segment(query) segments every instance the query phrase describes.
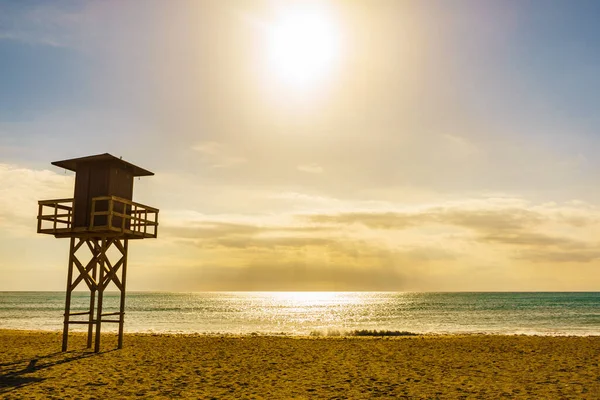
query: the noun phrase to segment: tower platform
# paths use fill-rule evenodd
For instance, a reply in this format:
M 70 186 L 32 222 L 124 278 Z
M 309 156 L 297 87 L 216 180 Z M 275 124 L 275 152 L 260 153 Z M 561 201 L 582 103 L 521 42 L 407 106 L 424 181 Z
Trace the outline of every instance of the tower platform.
M 90 237 L 118 237 L 130 239 L 156 238 L 158 233 L 158 209 L 115 196 L 100 196 L 91 199 L 90 226 L 73 226 L 74 199 L 59 199 L 38 201 L 38 216 L 37 233 L 53 235 L 58 238 L 75 237 L 83 238 Z

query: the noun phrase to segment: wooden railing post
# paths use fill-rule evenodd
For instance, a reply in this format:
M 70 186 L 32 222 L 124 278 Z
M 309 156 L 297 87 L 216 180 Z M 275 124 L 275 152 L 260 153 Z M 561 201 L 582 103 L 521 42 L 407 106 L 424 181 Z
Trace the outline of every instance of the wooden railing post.
M 66 212 L 68 212 L 67 222 L 68 221 L 67 227 L 70 228 L 72 227 L 73 223 L 73 216 L 75 204 L 73 203 L 75 203 L 74 198 L 70 209 Z
M 123 213 L 124 215 L 121 220 L 121 232 L 125 232 L 125 227 L 127 219 L 125 216 L 128 215 L 127 212 L 127 204 L 125 203 L 123 203 Z
M 158 216 L 159 210 L 156 210 L 155 215 L 155 224 L 154 237 L 156 238 L 158 234 Z

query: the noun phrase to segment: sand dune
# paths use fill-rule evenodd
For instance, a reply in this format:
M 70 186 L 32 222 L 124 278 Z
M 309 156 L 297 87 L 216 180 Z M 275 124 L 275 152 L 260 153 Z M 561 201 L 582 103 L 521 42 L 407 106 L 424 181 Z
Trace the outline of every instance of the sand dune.
M 0 395 L 4 398 L 110 398 L 125 397 L 158 398 L 324 398 L 328 399 L 413 398 L 600 398 L 600 337 L 544 337 L 476 335 L 472 336 L 440 336 L 385 338 L 349 338 L 233 337 L 126 334 L 124 350 L 114 350 L 116 338 L 108 333 L 103 339 L 103 352 L 95 354 L 84 349 L 84 336 L 72 333 L 69 353 L 60 353 L 60 333 L 0 330 Z

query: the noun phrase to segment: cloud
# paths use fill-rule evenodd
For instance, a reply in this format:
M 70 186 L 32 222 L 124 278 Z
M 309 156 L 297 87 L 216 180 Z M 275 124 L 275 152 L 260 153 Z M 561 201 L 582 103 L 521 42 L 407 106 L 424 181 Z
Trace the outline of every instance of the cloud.
M 248 162 L 245 158 L 230 154 L 223 144 L 212 141 L 199 143 L 192 147 L 192 149 L 202 155 L 204 162 L 210 166 L 210 168 L 227 168 Z
M 324 248 L 331 248 L 336 246 L 338 242 L 332 239 L 315 237 L 250 237 L 238 236 L 236 237 L 230 237 L 214 239 L 207 241 L 197 241 L 196 244 L 201 247 L 223 247 L 229 249 L 249 249 L 260 250 L 289 249 L 293 250 L 317 247 Z
M 8 229 L 25 234 L 35 234 L 35 223 L 38 210 L 37 205 L 38 200 L 61 198 L 68 198 L 72 196 L 74 180 L 72 174 L 64 175 L 47 170 L 35 170 L 9 164 L 0 164 L 0 202 L 0 220 L 4 229 Z
M 254 234 L 260 231 L 260 228 L 252 225 L 221 222 L 190 222 L 185 226 L 166 226 L 162 229 L 162 233 L 169 236 L 186 239 L 211 239 L 242 235 L 246 236 Z
M 424 267 L 431 264 L 446 265 L 454 260 L 454 255 L 426 247 L 399 249 L 388 248 L 368 241 L 341 237 L 272 237 L 239 235 L 235 236 L 187 241 L 198 251 L 195 264 L 181 269 L 171 283 L 179 290 L 280 290 L 418 290 L 423 287 Z
M 481 232 L 492 232 L 523 229 L 537 225 L 543 221 L 544 217 L 536 212 L 525 209 L 511 208 L 503 209 L 481 210 L 459 209 L 433 210 L 433 219 L 440 223 L 449 224 L 472 229 Z
M 265 234 L 304 233 L 313 233 L 321 231 L 329 231 L 331 228 L 316 226 L 261 226 L 252 224 L 227 222 L 209 221 L 197 221 L 195 222 L 190 222 L 184 226 L 167 226 L 163 228 L 163 233 L 173 237 L 189 239 L 216 239 L 234 237 L 249 237 L 254 235 Z
M 360 224 L 373 229 L 403 229 L 420 224 L 431 218 L 425 214 L 414 214 L 390 212 L 350 212 L 334 215 L 310 215 L 306 217 L 309 221 L 318 223 L 341 224 Z
M 437 229 L 439 233 L 449 228 L 471 231 L 475 236 L 454 235 L 458 240 L 474 242 L 491 248 L 501 246 L 514 258 L 522 260 L 536 260 L 586 262 L 596 258 L 596 253 L 590 250 L 598 244 L 590 239 L 591 227 L 600 228 L 597 217 L 597 210 L 581 209 L 571 205 L 566 207 L 521 207 L 496 208 L 492 206 L 488 209 L 455 206 L 436 207 L 410 212 L 353 212 L 328 215 L 322 214 L 305 216 L 310 222 L 338 226 L 341 231 L 344 227 L 361 226 L 374 230 L 409 231 L 414 238 L 418 235 L 418 230 L 426 230 L 431 237 L 442 237 L 433 233 Z M 552 235 L 547 232 L 557 232 Z
M 306 226 L 301 217 L 286 225 L 261 225 L 242 223 L 208 221 L 195 223 L 190 226 L 173 226 L 163 228 L 164 234 L 179 244 L 187 244 L 197 259 L 206 259 L 205 263 L 198 267 L 201 271 L 187 270 L 191 276 L 200 276 L 213 282 L 217 288 L 225 290 L 316 290 L 402 290 L 416 287 L 422 275 L 418 270 L 428 265 L 441 265 L 453 261 L 458 257 L 451 250 L 424 245 L 414 246 L 407 244 L 392 246 L 371 238 L 344 232 L 330 226 L 314 224 Z
M 0 5 L 0 40 L 11 40 L 29 44 L 56 47 L 73 47 L 77 44 L 79 39 L 76 33 L 81 32 L 89 18 L 87 10 L 88 6 L 84 1 L 78 4 L 70 4 L 57 2 L 52 4 L 43 2 L 33 5 L 17 2 L 13 4 L 7 3 Z
M 362 290 L 389 291 L 409 290 L 415 283 L 415 279 L 408 273 L 399 268 L 391 268 L 384 266 L 379 266 L 368 269 L 362 268 L 354 268 L 343 265 L 329 265 L 315 264 L 298 261 L 280 261 L 272 259 L 253 262 L 245 266 L 224 268 L 219 266 L 199 265 L 182 272 L 178 277 L 171 277 L 171 285 L 180 290 L 190 290 L 289 291 L 307 290 L 316 291 L 323 290 L 358 291 Z
M 590 162 L 588 158 L 584 155 L 580 153 L 576 154 L 562 160 L 557 163 L 559 168 L 563 169 L 579 171 L 584 169 L 589 166 L 590 166 Z
M 556 247 L 572 249 L 585 248 L 591 246 L 585 242 L 557 236 L 554 236 L 538 233 L 518 231 L 519 232 L 492 234 L 486 235 L 479 238 L 480 241 L 493 243 L 497 243 L 515 246 L 546 247 Z
M 312 164 L 307 164 L 299 165 L 295 168 L 299 171 L 314 174 L 322 174 L 324 170 L 321 166 L 315 163 L 310 163 Z
M 577 251 L 588 251 L 597 244 L 588 238 L 591 227 L 600 228 L 594 221 L 594 213 L 588 210 L 587 216 L 574 206 L 564 207 L 532 206 L 497 208 L 492 205 L 487 209 L 467 203 L 465 205 L 439 206 L 404 212 L 348 212 L 332 214 L 326 213 L 303 215 L 292 215 L 278 224 L 241 223 L 220 221 L 197 221 L 187 226 L 174 226 L 164 228 L 163 232 L 174 238 L 186 240 L 202 248 L 216 248 L 256 250 L 283 249 L 291 251 L 309 248 L 317 248 L 327 252 L 346 256 L 367 253 L 350 249 L 378 248 L 413 256 L 414 261 L 445 259 L 456 259 L 465 254 L 465 246 L 477 243 L 480 251 L 487 249 L 501 252 L 513 258 L 525 259 L 526 254 L 545 251 L 563 252 L 565 258 Z M 592 253 L 579 253 L 572 260 L 583 260 Z M 589 222 L 572 224 L 572 215 Z M 439 244 L 432 246 L 432 242 Z
M 312 215 L 306 217 L 311 221 L 321 223 L 348 224 L 360 224 L 375 229 L 404 229 L 419 225 L 432 224 L 452 225 L 482 231 L 514 230 L 540 223 L 543 218 L 537 213 L 532 211 L 512 208 L 496 210 L 491 210 L 451 208 L 432 207 L 424 210 L 411 212 L 353 212 L 330 215 Z
M 592 249 L 582 250 L 572 250 L 564 249 L 559 251 L 553 250 L 527 250 L 519 252 L 516 258 L 522 260 L 538 263 L 589 263 L 600 259 L 600 251 Z
M 479 149 L 471 142 L 464 137 L 456 135 L 445 134 L 441 135 L 441 136 L 446 143 L 445 143 L 448 150 L 457 155 L 463 157 L 470 156 L 478 153 Z

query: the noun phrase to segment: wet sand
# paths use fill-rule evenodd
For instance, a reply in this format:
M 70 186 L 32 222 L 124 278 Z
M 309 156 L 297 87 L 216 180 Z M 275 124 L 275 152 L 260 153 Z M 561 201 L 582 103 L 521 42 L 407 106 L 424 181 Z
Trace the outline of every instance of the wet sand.
M 84 335 L 74 333 L 70 335 L 70 352 L 60 353 L 61 333 L 0 330 L 0 397 L 7 398 L 189 398 L 345 399 L 392 398 L 465 398 L 486 399 L 495 398 L 600 399 L 600 337 L 547 337 L 479 335 L 465 336 L 432 336 L 385 338 L 326 337 L 314 338 L 247 336 L 238 337 L 126 334 L 124 350 L 116 350 L 116 334 L 103 335 L 102 352 L 97 355 L 85 349 Z

